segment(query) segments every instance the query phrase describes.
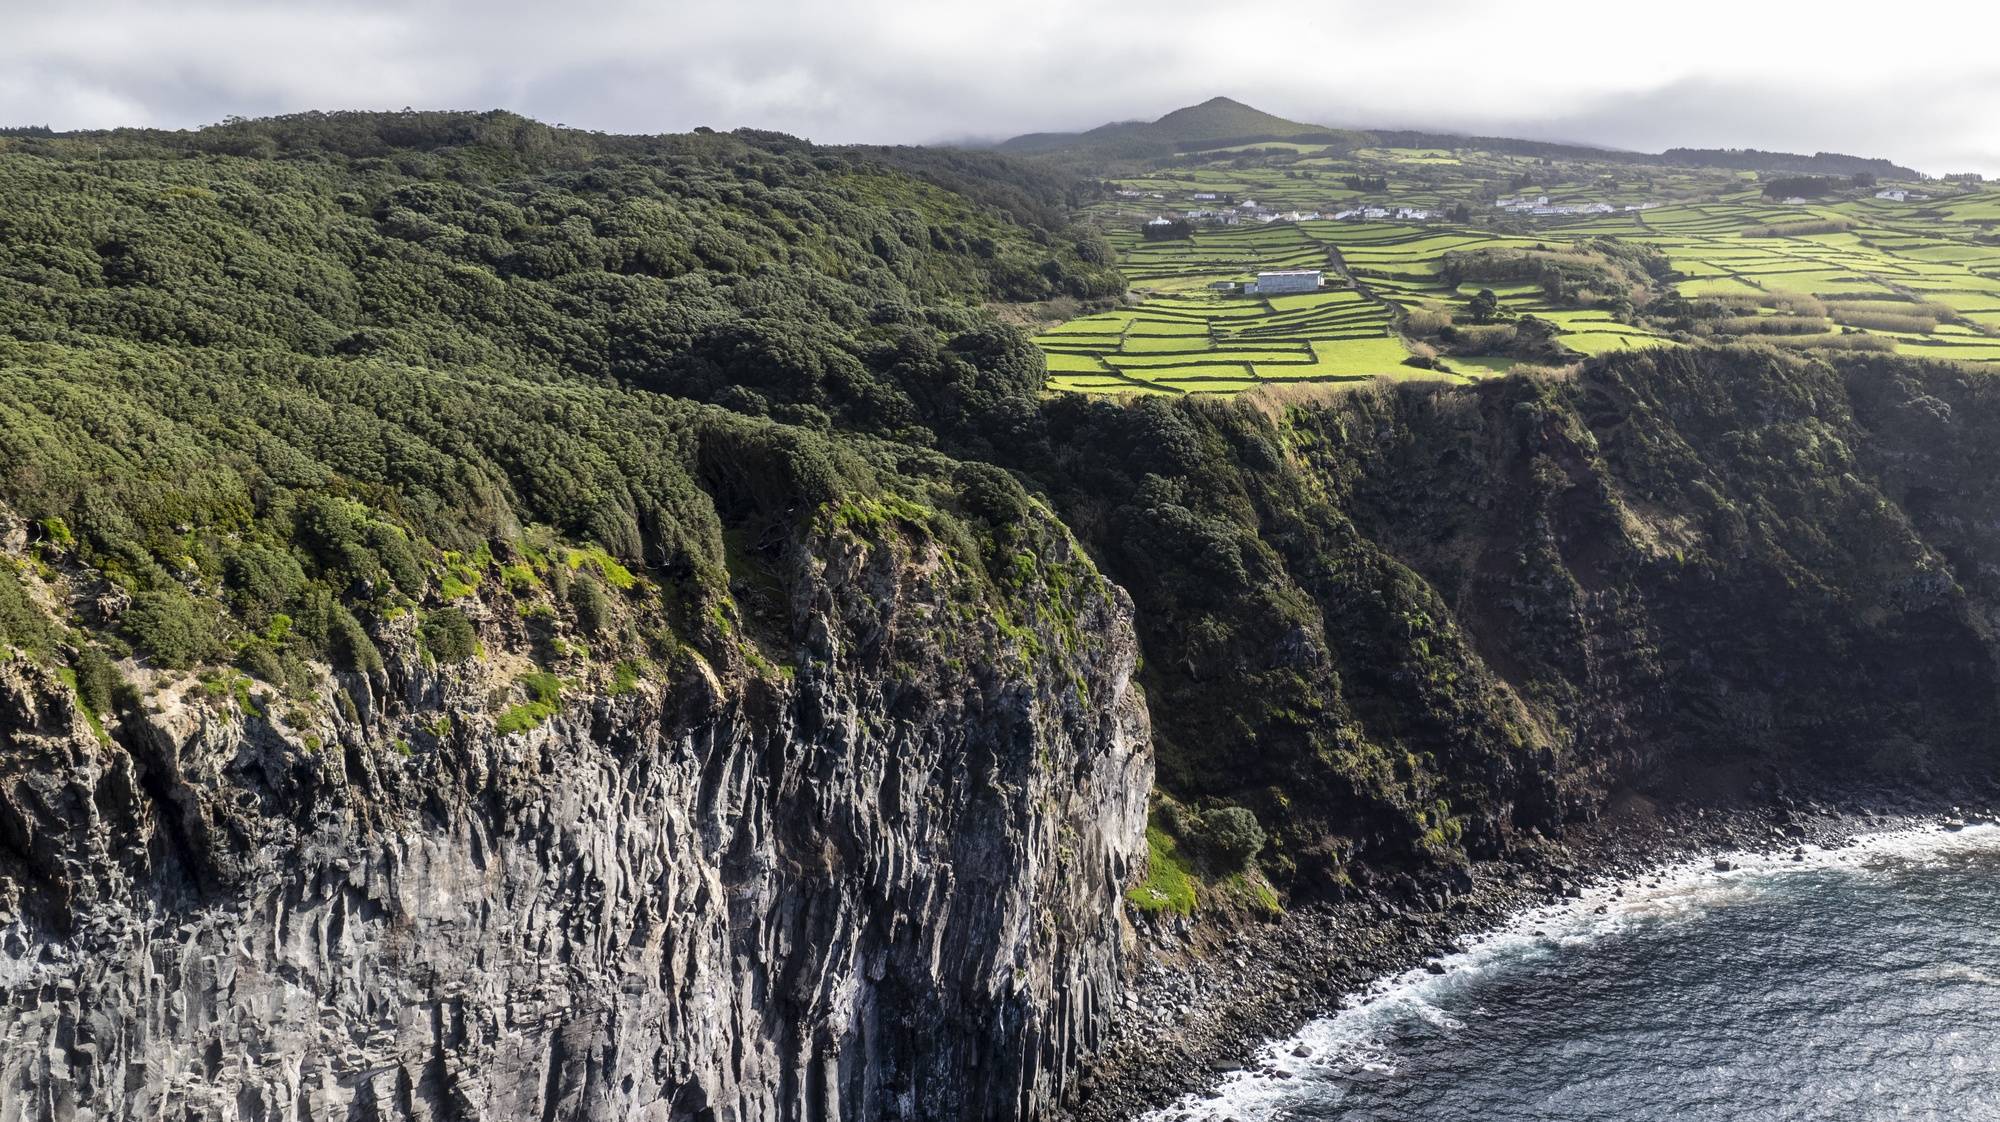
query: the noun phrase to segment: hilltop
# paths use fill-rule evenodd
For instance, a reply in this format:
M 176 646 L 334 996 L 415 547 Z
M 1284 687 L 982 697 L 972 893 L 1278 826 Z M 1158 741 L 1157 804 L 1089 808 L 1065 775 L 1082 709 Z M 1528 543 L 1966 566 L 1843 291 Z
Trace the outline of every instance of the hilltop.
M 1192 147 L 1239 142 L 1301 138 L 1323 139 L 1328 143 L 1357 143 L 1365 140 L 1365 135 L 1282 118 L 1221 95 L 1196 105 L 1175 110 L 1151 122 L 1114 122 L 1080 133 L 1036 133 L 1016 137 L 997 145 L 999 151 L 1020 156 L 1068 150 L 1082 150 L 1109 156 L 1135 157 L 1167 154 Z
M 1662 153 L 1645 153 L 1589 144 L 1471 135 L 1435 130 L 1338 128 L 1286 119 L 1222 95 L 1175 110 L 1153 121 L 1112 122 L 1080 133 L 1049 132 L 1024 134 L 997 144 L 997 152 L 1027 156 L 1060 153 L 1098 159 L 1143 159 L 1259 141 L 1309 141 L 1345 148 L 1373 145 L 1387 148 L 1462 147 L 1540 158 L 1809 174 L 1851 175 L 1864 172 L 1883 178 L 1921 179 L 1917 171 L 1885 159 L 1824 152 L 1809 155 L 1751 149 L 1674 148 Z
M 1260 110 L 1229 98 L 1218 96 L 1198 105 L 1182 108 L 1166 114 L 1151 125 L 1150 129 L 1155 135 L 1176 141 L 1217 141 L 1257 136 L 1286 137 L 1327 132 L 1324 126 L 1292 121 Z

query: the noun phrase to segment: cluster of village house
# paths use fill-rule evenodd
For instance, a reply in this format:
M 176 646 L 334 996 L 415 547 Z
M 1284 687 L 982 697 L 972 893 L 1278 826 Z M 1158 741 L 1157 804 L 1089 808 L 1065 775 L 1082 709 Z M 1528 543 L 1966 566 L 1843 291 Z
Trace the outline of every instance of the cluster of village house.
M 1219 207 L 1198 207 L 1187 210 L 1183 216 L 1187 220 L 1201 224 L 1216 225 L 1236 225 L 1247 221 L 1256 222 L 1288 221 L 1293 222 L 1317 220 L 1324 216 L 1317 210 L 1305 211 L 1294 210 L 1281 212 L 1262 205 L 1251 199 L 1232 204 L 1220 202 L 1218 194 L 1211 192 L 1199 192 L 1191 195 L 1190 200 L 1197 202 L 1218 203 Z
M 1406 221 L 1426 221 L 1436 216 L 1437 212 L 1430 209 L 1404 206 L 1389 207 L 1383 206 L 1366 206 L 1341 211 L 1332 216 L 1338 221 L 1376 221 L 1383 220 Z
M 1323 215 L 1320 211 L 1278 211 L 1259 205 L 1254 199 L 1232 204 L 1220 203 L 1219 207 L 1197 207 L 1184 211 L 1178 218 L 1195 224 L 1233 226 L 1248 222 L 1301 222 L 1329 218 L 1339 221 L 1428 221 L 1437 215 L 1433 209 L 1405 206 L 1364 205 Z M 1650 210 L 1662 204 L 1649 202 L 1617 206 L 1602 202 L 1578 203 L 1552 203 L 1547 195 L 1504 197 L 1493 204 L 1500 210 L 1537 217 L 1595 215 Z M 1875 193 L 1878 199 L 1901 202 L 1927 199 L 1927 195 L 1898 188 L 1888 188 Z M 1147 193 L 1129 189 L 1116 192 L 1120 198 L 1163 198 L 1160 192 Z M 1220 202 L 1218 193 L 1200 191 L 1189 196 L 1194 202 Z M 1176 219 L 1160 214 L 1146 223 L 1150 226 L 1170 226 Z M 1785 204 L 1803 204 L 1809 201 L 1803 198 L 1787 198 Z
M 1320 211 L 1278 211 L 1248 199 L 1238 203 L 1220 203 L 1217 193 L 1197 192 L 1188 197 L 1196 203 L 1219 202 L 1217 207 L 1193 207 L 1174 217 L 1159 214 L 1148 222 L 1148 226 L 1167 226 L 1180 219 L 1197 224 L 1232 226 L 1248 222 L 1309 221 L 1326 218 L 1339 221 L 1381 221 L 1422 222 L 1439 216 L 1435 209 L 1401 205 L 1362 205 L 1327 214 Z M 1621 209 L 1606 203 L 1553 204 L 1545 196 L 1500 198 L 1495 204 L 1499 209 L 1536 216 L 1559 216 L 1609 214 Z M 1148 194 L 1135 190 L 1122 190 L 1117 193 L 1122 198 L 1162 198 L 1161 193 Z M 1650 202 L 1623 206 L 1624 211 L 1647 210 L 1660 204 Z
M 1523 196 L 1501 198 L 1495 202 L 1496 208 L 1510 212 L 1538 216 L 1556 216 L 1597 215 L 1615 213 L 1621 210 L 1629 212 L 1651 209 L 1660 204 L 1653 202 L 1626 205 L 1621 208 L 1604 202 L 1552 204 L 1547 195 L 1531 197 Z
M 1318 210 L 1302 211 L 1298 210 L 1280 211 L 1260 205 L 1254 200 L 1246 200 L 1240 203 L 1222 204 L 1220 208 L 1198 207 L 1184 211 L 1178 218 L 1197 224 L 1231 226 L 1251 222 L 1299 222 L 1326 219 L 1345 221 L 1396 220 L 1401 221 L 1423 221 L 1434 217 L 1436 212 L 1429 209 L 1405 206 L 1364 206 L 1326 214 Z M 1160 214 L 1148 222 L 1148 226 L 1165 226 L 1177 220 Z M 1214 193 L 1198 193 L 1191 196 L 1194 201 L 1217 201 Z M 1120 192 L 1121 196 L 1137 197 L 1139 192 Z
M 1920 201 L 1930 199 L 1929 195 L 1900 188 L 1887 188 L 1875 192 L 1874 197 L 1878 199 L 1897 202 Z M 1781 200 L 1781 205 L 1807 205 L 1815 201 L 1804 197 L 1794 196 Z

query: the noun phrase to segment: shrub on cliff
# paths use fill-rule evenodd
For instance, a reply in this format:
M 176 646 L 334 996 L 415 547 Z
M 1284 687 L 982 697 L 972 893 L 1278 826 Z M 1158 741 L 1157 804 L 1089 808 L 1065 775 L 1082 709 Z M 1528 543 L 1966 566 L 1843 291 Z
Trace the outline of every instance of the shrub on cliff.
M 1264 847 L 1268 837 L 1252 811 L 1240 806 L 1228 805 L 1201 812 L 1168 798 L 1162 800 L 1155 817 L 1166 832 L 1186 843 L 1186 849 L 1207 872 L 1225 874 L 1243 871 Z
M 30 600 L 15 575 L 4 566 L 0 566 L 0 648 L 16 647 L 35 655 L 45 654 L 53 644 L 53 630 L 47 618 Z
M 424 645 L 441 664 L 454 664 L 466 661 L 477 653 L 478 645 L 477 635 L 471 623 L 462 612 L 454 608 L 445 608 L 428 614 L 421 625 L 420 634 Z
M 94 647 L 83 647 L 71 665 L 75 676 L 77 693 L 87 712 L 94 714 L 104 714 L 112 709 L 121 680 L 114 665 L 108 656 Z
M 594 577 L 586 573 L 579 573 L 573 582 L 570 592 L 570 599 L 580 627 L 586 634 L 594 636 L 602 633 L 610 626 L 612 612 L 610 599 L 603 585 Z
M 1234 872 L 1247 868 L 1266 843 L 1266 834 L 1252 812 L 1242 807 L 1226 806 L 1200 814 L 1197 836 L 1202 853 L 1210 864 L 1221 871 Z
M 120 622 L 129 635 L 163 667 L 179 669 L 190 667 L 215 655 L 217 646 L 212 620 L 206 617 L 204 608 L 184 593 L 173 591 L 138 592 Z

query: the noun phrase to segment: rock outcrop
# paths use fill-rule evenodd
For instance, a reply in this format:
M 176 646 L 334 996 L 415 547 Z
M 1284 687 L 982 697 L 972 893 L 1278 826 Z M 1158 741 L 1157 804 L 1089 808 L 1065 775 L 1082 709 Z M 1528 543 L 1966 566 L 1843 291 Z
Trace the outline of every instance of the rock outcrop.
M 387 635 L 383 673 L 339 675 L 310 716 L 318 731 L 183 687 L 163 689 L 100 736 L 58 678 L 21 659 L 0 669 L 0 1119 L 882 1119 L 1025 1116 L 1058 1098 L 1102 1033 L 1121 984 L 1122 892 L 1141 861 L 1152 764 L 1143 707 L 1129 684 L 1136 652 L 1125 597 L 1092 573 L 1068 635 L 1017 636 L 950 612 L 967 577 L 923 542 L 818 538 L 789 551 L 795 671 L 763 674 L 690 660 L 670 679 L 572 701 L 539 728 L 503 736 L 488 713 L 491 670 L 433 667 Z

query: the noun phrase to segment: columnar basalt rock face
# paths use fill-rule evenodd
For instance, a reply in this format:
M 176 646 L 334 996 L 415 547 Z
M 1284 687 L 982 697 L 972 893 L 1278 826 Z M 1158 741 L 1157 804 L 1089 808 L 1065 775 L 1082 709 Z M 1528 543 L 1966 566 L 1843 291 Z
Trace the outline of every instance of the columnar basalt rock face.
M 627 695 L 578 701 L 532 732 L 500 737 L 484 714 L 488 681 L 480 670 L 431 670 L 406 652 L 383 675 L 342 679 L 352 705 L 324 705 L 325 746 L 170 692 L 99 740 L 60 682 L 22 661 L 0 666 L 0 994 L 0 1119 L 881 1119 L 1021 1117 L 1057 1099 L 1097 1043 L 1121 985 L 1121 893 L 1140 862 L 1152 766 L 1126 602 L 1108 583 L 1087 591 L 1075 641 L 1010 648 L 992 633 L 936 644 L 904 641 L 944 625 L 954 571 L 917 551 L 822 543 L 794 551 L 793 614 L 802 652 L 794 676 L 714 672 L 703 664 Z

